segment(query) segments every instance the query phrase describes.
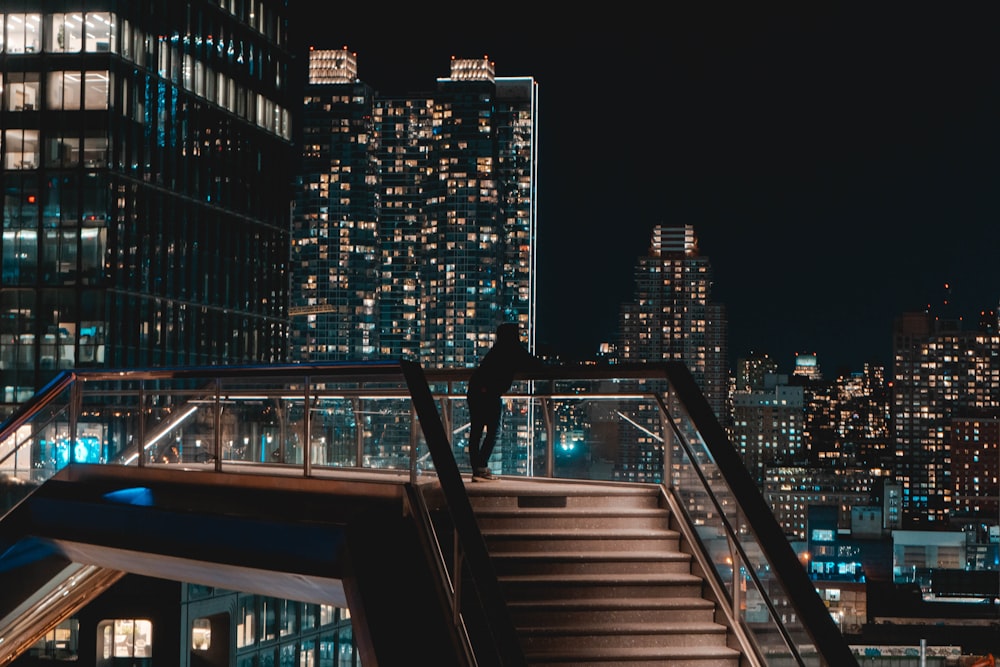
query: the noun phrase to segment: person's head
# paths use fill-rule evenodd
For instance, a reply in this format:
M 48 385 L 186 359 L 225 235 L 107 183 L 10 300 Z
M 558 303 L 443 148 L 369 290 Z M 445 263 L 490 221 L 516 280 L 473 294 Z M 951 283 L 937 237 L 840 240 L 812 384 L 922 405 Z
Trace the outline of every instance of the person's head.
M 499 325 L 496 331 L 496 342 L 502 344 L 520 343 L 519 325 L 515 322 L 507 322 Z

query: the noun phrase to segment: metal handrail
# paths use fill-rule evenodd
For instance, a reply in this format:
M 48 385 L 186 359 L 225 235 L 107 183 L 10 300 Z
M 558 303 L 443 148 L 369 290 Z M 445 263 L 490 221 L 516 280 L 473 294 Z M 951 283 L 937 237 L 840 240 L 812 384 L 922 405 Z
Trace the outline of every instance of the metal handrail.
M 14 437 L 35 418 L 46 416 L 45 423 L 51 425 L 54 416 L 45 414 L 68 389 L 71 396 L 63 408 L 74 435 L 78 419 L 100 395 L 118 401 L 136 399 L 140 440 L 134 443 L 138 465 L 146 465 L 147 427 L 157 425 L 150 407 L 157 399 L 171 405 L 197 394 L 197 401 L 211 411 L 213 434 L 211 468 L 237 472 L 247 461 L 224 460 L 220 420 L 225 406 L 262 396 L 301 411 L 302 475 L 318 474 L 313 459 L 311 431 L 313 410 L 330 401 L 350 401 L 357 419 L 365 402 L 408 400 L 420 426 L 420 434 L 411 428 L 409 451 L 406 460 L 411 485 L 421 483 L 425 460 L 416 454 L 418 446 L 425 445 L 460 542 L 460 557 L 473 568 L 485 606 L 500 598 L 498 584 L 466 494 L 449 433 L 454 429 L 450 409 L 461 402 L 471 369 L 421 369 L 418 364 L 405 362 L 298 364 L 110 370 L 81 370 L 63 374 L 0 426 L 0 468 L 28 441 Z M 672 444 L 663 448 L 665 468 L 662 482 L 670 488 L 670 458 L 674 444 L 684 452 L 713 504 L 737 562 L 750 562 L 737 527 L 730 523 L 698 461 L 698 455 L 678 419 L 688 419 L 726 487 L 730 490 L 748 529 L 774 573 L 821 657 L 830 665 L 856 665 L 853 655 L 739 456 L 684 365 L 672 362 L 629 366 L 552 367 L 515 376 L 520 381 L 507 398 L 513 401 L 538 401 L 542 408 L 545 449 L 544 476 L 554 476 L 554 403 L 576 400 L 640 400 L 655 406 Z M 762 595 L 783 639 L 800 665 L 805 662 L 765 590 Z M 559 389 L 558 383 L 617 381 L 616 391 Z M 364 467 L 364 433 L 357 427 L 353 466 Z M 487 609 L 502 634 L 510 627 L 506 609 Z M 496 636 L 497 650 L 502 652 L 510 636 Z M 750 567 L 747 573 L 754 586 L 765 587 Z M 187 389 L 170 386 L 180 380 L 192 383 Z M 453 590 L 453 604 L 460 609 L 459 594 Z M 505 664 L 515 664 L 524 658 L 515 655 Z M 673 399 L 669 407 L 661 397 L 665 393 Z M 650 384 L 635 391 L 630 383 Z

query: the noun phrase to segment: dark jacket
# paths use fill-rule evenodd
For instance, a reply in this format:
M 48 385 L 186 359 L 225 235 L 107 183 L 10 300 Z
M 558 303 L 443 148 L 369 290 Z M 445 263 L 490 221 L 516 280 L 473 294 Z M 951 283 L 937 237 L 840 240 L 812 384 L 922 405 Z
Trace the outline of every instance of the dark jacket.
M 510 389 L 516 372 L 528 370 L 536 370 L 543 367 L 543 362 L 526 350 L 519 342 L 516 325 L 509 327 L 503 325 L 498 329 L 496 342 L 483 358 L 480 364 L 470 377 L 468 394 L 483 394 L 498 398 Z

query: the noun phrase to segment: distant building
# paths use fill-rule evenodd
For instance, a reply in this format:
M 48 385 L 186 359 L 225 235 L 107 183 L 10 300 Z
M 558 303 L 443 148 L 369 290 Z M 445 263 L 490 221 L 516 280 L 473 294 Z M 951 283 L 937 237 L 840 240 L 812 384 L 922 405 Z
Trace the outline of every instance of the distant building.
M 805 434 L 809 461 L 818 465 L 842 467 L 865 467 L 875 470 L 887 471 L 890 461 L 888 400 L 883 367 L 866 363 L 862 371 L 856 372 L 827 381 L 819 381 L 793 377 L 793 381 L 801 379 L 804 395 L 806 417 Z
M 729 377 L 724 306 L 711 300 L 712 270 L 708 258 L 700 255 L 696 236 L 692 225 L 674 226 L 657 225 L 654 229 L 648 254 L 638 258 L 635 268 L 635 288 L 633 299 L 621 306 L 619 357 L 623 363 L 684 362 L 721 424 L 726 427 L 729 415 Z M 623 428 L 619 438 L 619 449 L 615 471 L 616 478 L 636 482 L 660 482 L 662 477 L 663 461 L 661 443 L 649 434 L 660 429 L 660 416 L 655 406 L 639 405 L 636 420 L 649 423 L 649 427 Z
M 345 49 L 310 51 L 310 78 L 305 90 L 303 132 L 304 153 L 298 179 L 293 227 L 291 359 L 311 361 L 410 357 L 426 367 L 473 367 L 492 344 L 495 327 L 506 320 L 519 322 L 529 348 L 534 349 L 537 234 L 538 86 L 531 77 L 497 77 L 489 59 L 452 59 L 449 77 L 438 78 L 433 92 L 383 95 L 357 78 L 357 57 Z
M 735 390 L 741 391 L 764 388 L 764 378 L 769 374 L 778 374 L 778 363 L 766 353 L 753 352 L 746 358 L 737 359 Z
M 790 386 L 786 375 L 770 374 L 764 377 L 764 385 L 761 389 L 737 391 L 732 396 L 733 411 L 731 425 L 733 443 L 740 453 L 746 466 L 759 486 L 763 487 L 766 468 L 781 462 L 789 464 L 803 461 L 805 449 L 803 438 L 803 388 L 799 386 Z
M 812 380 L 822 380 L 822 375 L 818 361 L 817 355 L 805 353 L 796 353 L 793 375 L 806 378 Z
M 811 466 L 773 465 L 765 469 L 762 491 L 778 522 L 784 528 L 785 534 L 798 539 L 806 539 L 810 507 L 830 507 L 836 510 L 834 515 L 836 528 L 846 530 L 852 526 L 852 513 L 856 507 L 867 506 L 870 501 L 870 490 L 874 483 L 871 472 L 865 469 L 836 469 Z
M 926 568 L 964 569 L 966 565 L 966 535 L 960 531 L 894 530 L 892 534 L 894 561 L 894 577 L 898 580 L 905 580 L 915 577 L 913 573 Z
M 839 513 L 837 507 L 812 505 L 808 509 L 808 530 L 804 560 L 807 572 L 822 597 L 826 601 L 835 622 L 847 632 L 858 632 L 868 620 L 867 581 L 891 581 L 891 543 L 880 536 L 858 535 L 839 527 Z
M 974 331 L 962 330 L 961 320 L 936 318 L 928 312 L 902 314 L 894 323 L 891 421 L 896 456 L 892 463 L 894 476 L 902 483 L 904 527 L 947 527 L 949 516 L 955 508 L 953 476 L 955 472 L 951 452 L 954 441 L 949 432 L 955 418 L 995 418 L 1000 404 L 1000 339 L 996 332 L 996 324 Z
M 654 229 L 648 254 L 637 259 L 635 270 L 635 291 L 632 300 L 622 305 L 619 350 L 622 361 L 628 363 L 666 361 L 681 361 L 686 364 L 721 423 L 727 424 L 728 363 L 726 314 L 724 306 L 712 299 L 713 275 L 710 260 L 699 253 L 697 236 L 692 225 L 672 226 L 657 225 Z
M 994 522 L 998 519 L 1000 491 L 997 480 L 1000 475 L 1000 418 L 953 417 L 950 421 L 947 438 L 951 456 L 951 476 L 954 489 L 952 512 L 952 521 L 976 519 Z

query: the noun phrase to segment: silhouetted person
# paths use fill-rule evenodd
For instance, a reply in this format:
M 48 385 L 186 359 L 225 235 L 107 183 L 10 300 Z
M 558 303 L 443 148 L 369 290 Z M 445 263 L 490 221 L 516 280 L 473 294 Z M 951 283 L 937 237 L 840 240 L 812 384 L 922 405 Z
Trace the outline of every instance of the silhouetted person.
M 501 396 L 512 387 L 515 372 L 543 367 L 542 362 L 523 347 L 520 342 L 518 323 L 504 323 L 498 327 L 494 344 L 484 357 L 470 378 L 467 395 L 470 420 L 469 445 L 469 455 L 474 481 L 488 481 L 496 479 L 487 466 L 496 441 L 501 421 L 502 407 Z

